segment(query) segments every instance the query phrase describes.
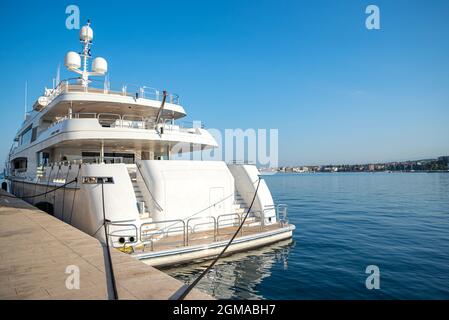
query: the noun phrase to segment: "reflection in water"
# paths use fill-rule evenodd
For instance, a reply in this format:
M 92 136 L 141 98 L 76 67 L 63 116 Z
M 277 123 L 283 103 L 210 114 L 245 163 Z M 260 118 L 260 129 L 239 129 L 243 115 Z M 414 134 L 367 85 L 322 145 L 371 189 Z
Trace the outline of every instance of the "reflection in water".
M 344 173 L 318 174 L 278 174 L 264 177 L 276 202 L 289 204 L 289 221 L 298 227 L 292 235 L 296 245 L 275 246 L 231 256 L 221 262 L 200 284 L 201 288 L 218 298 L 245 299 L 443 299 L 449 299 L 448 275 L 449 271 L 449 173 Z M 375 264 L 381 268 L 381 290 L 367 290 L 365 285 L 366 277 L 366 265 Z M 208 265 L 204 262 L 193 266 L 171 269 L 169 273 L 187 282 L 196 276 Z M 286 265 L 288 255 L 288 271 L 284 271 L 284 261 Z
M 290 239 L 262 248 L 235 254 L 220 259 L 217 263 L 201 281 L 196 287 L 218 299 L 261 299 L 264 297 L 257 291 L 257 285 L 261 283 L 263 279 L 271 275 L 271 269 L 275 263 L 280 263 L 286 271 L 288 265 L 288 256 L 290 251 L 294 246 L 294 242 Z M 197 263 L 165 269 L 163 271 L 178 279 L 187 283 L 191 283 L 211 262 L 211 260 Z

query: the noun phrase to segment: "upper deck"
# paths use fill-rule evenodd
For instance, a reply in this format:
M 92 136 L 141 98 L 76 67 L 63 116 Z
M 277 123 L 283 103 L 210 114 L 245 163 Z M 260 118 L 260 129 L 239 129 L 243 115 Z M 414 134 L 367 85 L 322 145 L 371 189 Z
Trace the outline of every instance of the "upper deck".
M 79 83 L 79 79 L 62 80 L 55 89 L 47 89 L 44 95 L 34 102 L 33 108 L 17 133 L 12 147 L 10 151 L 10 156 L 22 151 L 34 145 L 39 145 L 41 149 L 71 141 L 76 144 L 76 140 L 85 140 L 81 143 L 85 148 L 91 141 L 104 140 L 106 145 L 113 142 L 124 147 L 128 145 L 137 143 L 155 147 L 179 142 L 199 144 L 205 147 L 217 147 L 216 143 L 212 136 L 203 129 L 202 124 L 192 124 L 175 121 L 187 115 L 180 104 L 179 95 L 166 93 L 164 102 L 164 92 L 147 86 L 138 86 L 124 85 L 118 90 L 112 89 L 107 81 L 95 81 L 89 80 L 89 86 L 84 86 Z M 159 134 L 163 127 L 164 135 Z
M 153 88 L 145 86 L 124 85 L 118 90 L 111 89 L 109 83 L 97 81 L 91 81 L 88 86 L 83 86 L 78 83 L 80 79 L 70 79 L 62 81 L 55 89 L 47 89 L 45 95 L 36 100 L 33 106 L 33 111 L 28 114 L 26 119 L 22 126 L 25 127 L 39 117 L 46 121 L 53 121 L 68 114 L 68 111 L 75 113 L 83 112 L 96 113 L 114 113 L 122 115 L 126 114 L 148 118 L 156 117 L 161 108 L 163 97 L 163 91 Z M 186 112 L 180 104 L 178 95 L 168 93 L 161 114 L 161 118 L 166 119 L 178 119 L 186 116 Z
M 147 86 L 123 85 L 119 90 L 111 89 L 110 83 L 96 80 L 90 80 L 89 86 L 85 87 L 79 84 L 79 79 L 62 80 L 60 84 L 53 89 L 46 89 L 45 94 L 37 99 L 33 105 L 33 110 L 26 114 L 26 118 L 18 130 L 16 136 L 20 136 L 33 123 L 33 127 L 38 126 L 42 129 L 48 126 L 44 124 L 51 124 L 66 118 L 71 114 L 113 114 L 119 117 L 131 117 L 148 120 L 150 119 L 155 120 L 159 112 L 161 122 L 165 122 L 168 120 L 176 120 L 185 117 L 186 113 L 184 109 L 180 104 L 179 96 L 175 94 L 167 93 L 165 101 L 162 109 L 163 91 Z
M 108 81 L 89 80 L 89 86 L 83 86 L 78 78 L 71 78 L 73 79 L 62 80 L 56 88 L 52 90 L 48 97 L 49 103 L 61 94 L 71 92 L 92 93 L 126 97 L 130 97 L 134 99 L 145 99 L 162 102 L 163 92 L 155 88 L 146 86 L 126 85 L 121 86 L 120 90 L 112 89 Z M 177 94 L 169 93 L 167 95 L 167 103 L 176 105 L 180 105 L 179 97 Z

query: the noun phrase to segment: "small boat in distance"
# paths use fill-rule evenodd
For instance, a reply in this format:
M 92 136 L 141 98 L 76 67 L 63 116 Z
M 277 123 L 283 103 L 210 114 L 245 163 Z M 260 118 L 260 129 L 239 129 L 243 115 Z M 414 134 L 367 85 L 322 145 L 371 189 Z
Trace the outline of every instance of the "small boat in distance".
M 91 50 L 93 31 L 89 23 L 80 29 L 81 53 L 69 51 L 65 58 L 65 67 L 79 77 L 60 81 L 38 98 L 15 136 L 5 167 L 5 179 L 10 192 L 63 221 L 149 264 L 158 266 L 176 264 L 214 256 L 222 250 L 249 212 L 241 230 L 229 248 L 229 253 L 266 245 L 292 237 L 294 226 L 288 223 L 286 205 L 275 205 L 269 189 L 255 165 L 228 163 L 220 161 L 171 160 L 173 152 L 191 153 L 194 145 L 196 150 L 206 150 L 217 147 L 217 143 L 209 132 L 201 125 L 192 126 L 179 121 L 187 115 L 178 95 L 146 86 L 133 87 L 126 85 L 114 90 L 105 76 L 108 70 L 107 60 L 100 57 L 92 59 Z

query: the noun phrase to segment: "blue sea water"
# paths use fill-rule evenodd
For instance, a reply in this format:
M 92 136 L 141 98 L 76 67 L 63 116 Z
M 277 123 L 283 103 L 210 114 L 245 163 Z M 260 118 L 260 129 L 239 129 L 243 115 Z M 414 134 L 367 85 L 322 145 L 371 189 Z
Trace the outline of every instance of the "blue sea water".
M 264 177 L 271 190 L 276 203 L 286 203 L 289 207 L 289 221 L 297 226 L 292 240 L 256 250 L 229 256 L 220 261 L 200 283 L 198 287 L 220 299 L 449 299 L 449 173 L 324 173 L 320 174 L 278 174 Z M 196 264 L 164 270 L 182 281 L 191 282 L 210 262 Z M 370 265 L 377 265 L 380 271 L 380 289 L 367 290 L 365 283 L 367 276 L 366 267 Z

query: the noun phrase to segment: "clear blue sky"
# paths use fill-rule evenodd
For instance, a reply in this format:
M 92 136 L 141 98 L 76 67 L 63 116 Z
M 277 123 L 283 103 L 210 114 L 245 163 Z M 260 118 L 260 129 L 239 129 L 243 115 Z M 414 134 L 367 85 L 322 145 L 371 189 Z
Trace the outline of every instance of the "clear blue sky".
M 108 58 L 111 84 L 131 83 L 153 85 L 179 94 L 191 120 L 203 120 L 209 128 L 279 128 L 279 143 L 280 165 L 350 163 L 414 159 L 449 154 L 449 1 L 374 0 L 370 1 L 343 0 L 337 1 L 161 1 L 96 2 L 92 1 L 3 1 L 0 10 L 1 39 L 0 64 L 2 72 L 0 109 L 1 123 L 0 159 L 5 159 L 13 137 L 23 117 L 24 83 L 28 80 L 29 106 L 46 85 L 50 86 L 58 65 L 68 50 L 79 50 L 78 31 L 65 29 L 65 8 L 69 3 L 80 6 L 82 23 L 90 17 L 95 34 L 93 55 Z M 379 5 L 381 12 L 381 30 L 366 30 L 365 25 L 365 7 L 370 4 Z

